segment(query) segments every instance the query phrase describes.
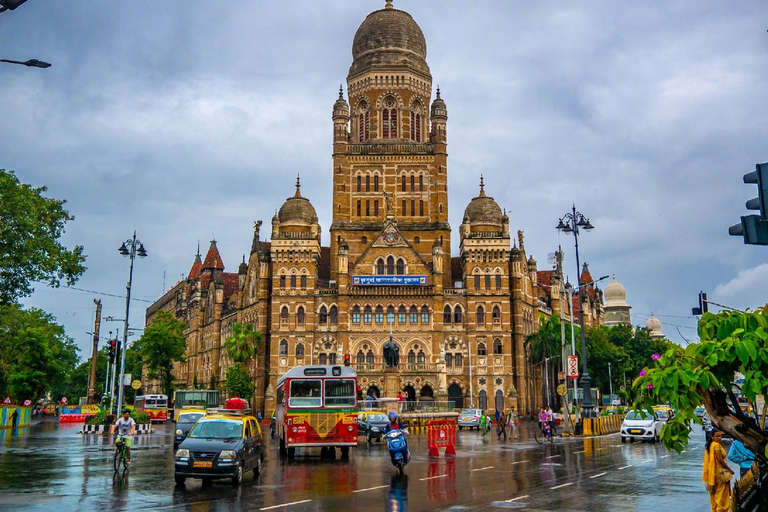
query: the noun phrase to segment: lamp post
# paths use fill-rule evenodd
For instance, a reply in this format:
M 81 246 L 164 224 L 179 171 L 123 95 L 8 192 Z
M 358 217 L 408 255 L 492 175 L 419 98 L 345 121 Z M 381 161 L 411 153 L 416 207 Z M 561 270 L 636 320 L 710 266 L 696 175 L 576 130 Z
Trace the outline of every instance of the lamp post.
M 133 237 L 127 240 L 120 246 L 119 251 L 121 255 L 130 257 L 130 263 L 129 278 L 126 289 L 126 298 L 123 341 L 121 351 L 120 371 L 118 385 L 118 391 L 117 414 L 121 411 L 123 405 L 124 395 L 124 386 L 125 356 L 127 343 L 129 320 L 130 297 L 131 293 L 133 265 L 136 256 L 142 257 L 146 257 L 147 254 L 142 243 L 136 237 L 136 232 L 134 231 Z
M 584 325 L 583 290 L 579 286 L 580 309 L 579 314 L 579 318 L 581 333 L 583 369 L 582 373 L 583 397 L 582 405 L 584 417 L 593 417 L 595 405 L 592 400 L 590 385 L 590 377 L 587 368 L 587 358 L 586 343 Z M 589 232 L 594 227 L 586 217 L 575 210 L 575 205 L 572 205 L 572 212 L 568 212 L 564 217 L 559 219 L 559 223 L 556 228 L 565 233 L 573 233 L 575 242 L 575 249 L 577 268 L 577 280 L 578 282 L 581 270 L 579 258 L 578 241 L 578 235 L 580 227 Z
M 23 65 L 28 67 L 47 68 L 51 66 L 51 64 L 46 62 L 35 59 L 30 59 L 26 61 L 20 61 L 4 59 L 0 59 L 0 62 Z

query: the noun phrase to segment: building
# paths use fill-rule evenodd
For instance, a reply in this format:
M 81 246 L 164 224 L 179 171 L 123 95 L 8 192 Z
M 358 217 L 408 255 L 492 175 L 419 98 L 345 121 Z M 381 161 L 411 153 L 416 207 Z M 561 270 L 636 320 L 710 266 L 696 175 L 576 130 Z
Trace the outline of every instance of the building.
M 604 310 L 605 314 L 604 324 L 609 327 L 620 325 L 631 325 L 630 312 L 631 307 L 626 301 L 626 290 L 616 279 L 614 274 L 612 282 L 607 285 L 604 292 L 605 300 Z
M 321 245 L 321 227 L 311 201 L 302 195 L 300 180 L 272 219 L 269 243 L 261 240 L 261 221 L 256 223 L 250 253 L 236 273 L 226 273 L 214 240 L 203 261 L 198 253 L 186 281 L 180 283 L 146 311 L 148 324 L 158 309 L 172 310 L 187 323 L 188 361 L 174 370 L 180 386 L 220 387 L 230 363 L 223 347 L 235 322 L 252 324 L 263 335 L 263 345 L 250 369 L 257 385 L 255 407 L 272 410 L 277 379 L 296 364 L 340 364 L 347 353 L 358 373 L 362 391 L 388 397 L 403 389 L 411 400 L 452 400 L 457 406 L 524 411 L 539 404 L 531 385 L 534 371 L 524 347 L 525 337 L 537 330 L 539 313 L 551 314 L 552 288 L 542 289 L 537 282 L 537 262 L 526 254 L 523 233 L 510 234 L 510 218 L 486 192 L 483 177 L 478 175 L 478 193 L 465 208 L 459 231 L 459 255 L 451 255 L 452 230 L 448 220 L 448 109 L 439 89 L 433 94 L 432 76 L 426 61 L 426 40 L 414 18 L 387 2 L 384 8 L 367 15 L 354 36 L 346 99 L 342 89 L 333 106 L 333 210 L 329 247 Z M 391 333 L 400 350 L 400 390 L 384 390 L 383 346 Z M 593 284 L 585 310 L 592 316 L 601 314 Z

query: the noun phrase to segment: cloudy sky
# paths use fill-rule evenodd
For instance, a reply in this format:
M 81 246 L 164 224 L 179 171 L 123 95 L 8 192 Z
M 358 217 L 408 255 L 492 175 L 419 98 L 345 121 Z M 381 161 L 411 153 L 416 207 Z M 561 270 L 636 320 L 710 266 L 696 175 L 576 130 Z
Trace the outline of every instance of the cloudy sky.
M 527 251 L 547 270 L 547 255 L 562 245 L 571 280 L 576 272 L 573 238 L 554 229 L 573 203 L 596 227 L 580 237 L 580 255 L 596 277 L 612 273 L 626 287 L 634 324 L 643 326 L 652 312 L 664 323 L 663 331 L 672 341 L 696 340 L 696 319 L 690 315 L 700 290 L 708 291 L 710 300 L 738 308 L 754 308 L 768 301 L 768 248 L 745 245 L 726 231 L 746 213 L 744 201 L 756 195 L 756 186 L 742 184 L 742 175 L 768 159 L 766 103 L 768 88 L 768 9 L 761 1 L 719 2 L 712 1 L 618 2 L 396 0 L 421 26 L 428 44 L 427 62 L 448 106 L 450 222 L 454 229 L 452 254 L 458 256 L 458 224 L 483 175 L 487 190 L 508 213 L 512 231 L 524 230 Z M 214 236 L 228 271 L 234 271 L 250 247 L 254 220 L 268 221 L 294 189 L 296 173 L 301 174 L 302 192 L 317 209 L 327 245 L 331 214 L 331 109 L 350 66 L 353 34 L 368 13 L 384 6 L 384 0 L 312 0 L 203 2 L 196 0 L 123 2 L 32 0 L 0 15 L 0 58 L 20 60 L 35 58 L 54 64 L 46 70 L 0 63 L 0 168 L 13 169 L 22 182 L 48 187 L 48 196 L 65 199 L 75 220 L 67 224 L 64 245 L 84 245 L 89 269 L 73 289 L 38 287 L 25 304 L 52 312 L 88 357 L 96 297 L 103 300 L 103 315 L 122 319 L 129 261 L 116 250 L 135 230 L 150 256 L 135 262 L 131 325 L 142 327 L 144 309 L 190 270 L 199 242 L 203 253 Z M 102 336 L 123 326 L 118 322 L 102 324 Z

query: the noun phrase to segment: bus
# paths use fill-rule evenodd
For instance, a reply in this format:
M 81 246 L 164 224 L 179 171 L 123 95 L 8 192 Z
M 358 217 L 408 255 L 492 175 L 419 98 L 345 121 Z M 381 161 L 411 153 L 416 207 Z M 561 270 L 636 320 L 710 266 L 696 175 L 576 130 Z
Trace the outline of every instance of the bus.
M 219 391 L 213 390 L 177 390 L 174 392 L 173 413 L 173 421 L 176 422 L 183 408 L 196 408 L 205 409 L 211 407 L 219 407 Z
M 168 399 L 166 395 L 143 395 L 141 396 L 137 396 L 134 400 L 134 407 L 137 411 L 147 413 L 150 419 L 150 422 L 163 422 L 167 420 L 168 414 Z
M 349 446 L 358 446 L 358 430 L 357 375 L 353 368 L 345 366 L 317 365 L 319 366 L 301 366 L 290 369 L 278 380 L 276 398 L 276 433 L 278 437 L 281 455 L 294 456 L 296 447 L 320 447 L 322 454 L 339 447 L 343 456 L 349 455 Z

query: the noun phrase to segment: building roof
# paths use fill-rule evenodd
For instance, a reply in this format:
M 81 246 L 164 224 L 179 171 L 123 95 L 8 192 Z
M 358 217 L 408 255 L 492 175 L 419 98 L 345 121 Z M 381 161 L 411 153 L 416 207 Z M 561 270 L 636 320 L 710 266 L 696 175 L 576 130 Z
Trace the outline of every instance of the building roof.
M 296 190 L 295 195 L 287 199 L 278 212 L 278 219 L 281 224 L 314 224 L 318 222 L 316 211 L 308 199 L 301 196 L 300 191 L 300 180 L 297 176 Z
M 548 288 L 551 287 L 551 280 L 553 275 L 555 271 L 553 270 L 545 270 L 543 271 L 537 271 L 537 283 Z
M 480 191 L 479 195 L 473 198 L 465 209 L 464 218 L 468 219 L 471 225 L 489 225 L 500 228 L 502 224 L 502 210 L 493 198 L 485 195 L 484 186 L 482 175 L 480 182 Z
M 202 270 L 224 270 L 225 267 L 223 263 L 216 244 L 216 240 L 212 240 L 208 251 L 202 265 Z
M 187 278 L 188 281 L 192 281 L 196 279 L 200 276 L 202 269 L 202 262 L 201 257 L 198 250 L 193 264 Z

